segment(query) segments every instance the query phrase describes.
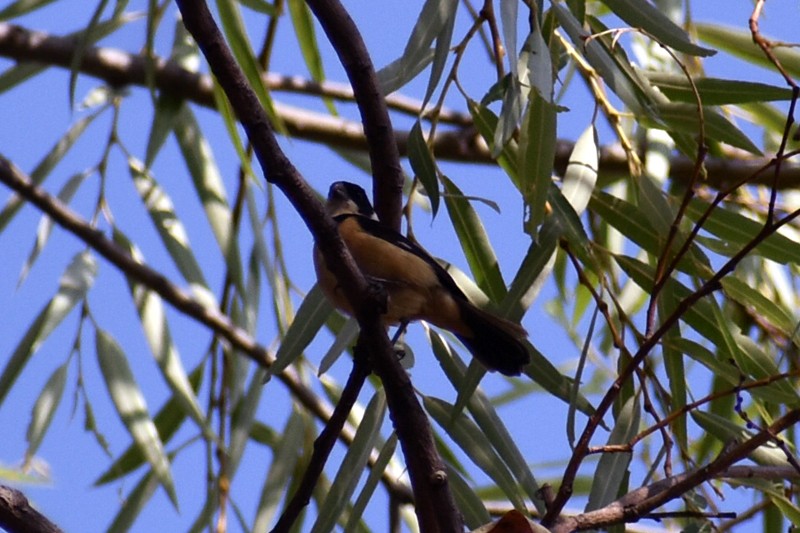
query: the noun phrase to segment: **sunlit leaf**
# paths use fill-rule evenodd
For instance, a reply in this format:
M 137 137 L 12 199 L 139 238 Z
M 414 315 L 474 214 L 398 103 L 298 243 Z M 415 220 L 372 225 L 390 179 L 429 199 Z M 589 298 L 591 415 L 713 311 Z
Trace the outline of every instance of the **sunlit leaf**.
M 39 313 L 27 329 L 22 338 L 7 361 L 0 375 L 0 405 L 30 358 L 53 331 L 74 307 L 78 303 L 83 300 L 93 283 L 97 273 L 97 265 L 96 260 L 90 252 L 86 251 L 76 255 L 61 277 L 57 293 Z
M 422 184 L 429 199 L 431 206 L 432 216 L 435 217 L 438 211 L 440 200 L 438 177 L 438 170 L 432 154 L 428 146 L 422 133 L 420 121 L 418 119 L 414 124 L 409 132 L 408 139 L 408 157 L 412 168 L 416 176 Z
M 98 360 L 108 392 L 122 421 L 150 464 L 153 472 L 161 485 L 165 490 L 172 504 L 177 508 L 177 496 L 170 469 L 170 464 L 154 423 L 149 414 L 143 394 L 132 373 L 125 355 L 115 340 L 105 331 L 96 329 L 95 342 Z

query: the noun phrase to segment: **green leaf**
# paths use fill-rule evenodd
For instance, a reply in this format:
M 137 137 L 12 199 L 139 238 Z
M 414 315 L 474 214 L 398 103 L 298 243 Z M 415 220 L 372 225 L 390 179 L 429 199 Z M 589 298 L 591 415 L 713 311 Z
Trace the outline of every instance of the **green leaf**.
M 232 213 L 228 202 L 223 179 L 214 159 L 211 149 L 190 109 L 184 106 L 176 122 L 174 131 L 197 193 L 210 226 L 227 265 L 228 272 L 241 295 L 245 292 L 243 270 L 240 251 L 233 227 Z
M 56 0 L 18 0 L 8 5 L 0 11 L 0 21 L 8 20 L 19 17 L 23 15 L 34 11 L 50 4 Z
M 457 5 L 457 0 L 426 0 L 401 57 L 386 67 L 379 70 L 377 74 L 384 94 L 387 95 L 402 87 L 412 79 L 434 59 L 434 53 L 431 49 L 434 40 L 443 37 L 447 40 L 453 32 L 449 28 L 450 20 Z
M 775 86 L 762 83 L 715 78 L 700 77 L 692 79 L 703 105 L 723 105 L 753 103 L 790 100 L 793 92 L 788 88 Z M 644 73 L 650 82 L 657 87 L 672 101 L 696 104 L 697 98 L 688 79 L 683 75 L 651 71 Z
M 476 212 L 461 190 L 450 180 L 442 175 L 442 180 L 446 194 L 445 201 L 449 216 L 476 282 L 483 292 L 494 302 L 500 302 L 505 297 L 506 291 L 505 283 L 499 268 L 499 264 L 484 227 Z
M 753 42 L 752 33 L 748 30 L 715 24 L 696 23 L 692 26 L 699 38 L 709 44 L 740 58 L 768 69 L 771 73 L 775 73 L 775 66 L 758 45 Z M 800 75 L 800 53 L 796 48 L 790 47 L 778 46 L 771 49 L 772 54 L 778 60 L 789 75 L 796 78 Z M 762 33 L 762 37 L 769 42 L 775 42 L 780 40 Z
M 98 360 L 108 391 L 120 417 L 134 440 L 151 466 L 154 474 L 167 493 L 174 507 L 178 507 L 177 497 L 168 459 L 154 423 L 148 412 L 144 397 L 131 371 L 126 357 L 117 343 L 110 334 L 97 328 L 95 338 L 95 342 Z
M 217 437 L 199 404 L 194 390 L 186 373 L 179 353 L 173 342 L 161 296 L 128 277 L 128 286 L 135 304 L 144 335 L 153 356 L 165 380 L 178 401 L 178 404 L 198 426 L 209 441 L 217 442 Z M 115 229 L 114 234 L 114 241 L 129 252 L 131 257 L 139 263 L 145 262 L 141 253 L 121 232 Z M 212 295 L 207 290 L 206 297 L 207 305 L 216 306 Z
M 392 458 L 398 442 L 397 433 L 393 433 L 383 445 L 375 462 L 370 468 L 370 472 L 354 504 L 344 528 L 343 531 L 356 531 L 358 520 L 362 517 L 367 505 L 371 500 L 385 470 L 389 464 Z
M 261 492 L 255 520 L 253 526 L 253 531 L 268 531 L 270 525 L 279 508 L 280 503 L 284 496 L 293 474 L 300 466 L 299 464 L 302 458 L 303 441 L 305 437 L 306 427 L 303 417 L 298 410 L 293 409 L 285 425 L 280 433 L 280 439 L 272 451 L 272 459 Z
M 524 118 L 520 133 L 519 158 L 518 166 L 520 181 L 518 185 L 523 194 L 528 216 L 525 225 L 527 233 L 535 236 L 535 229 L 544 221 L 547 196 L 552 181 L 556 142 L 556 108 L 536 93 L 531 93 L 531 100 Z
M 28 446 L 25 453 L 26 458 L 30 458 L 35 455 L 50 425 L 61 400 L 65 386 L 68 368 L 66 363 L 56 368 L 47 381 L 35 403 L 32 412 L 26 435 Z
M 534 88 L 540 97 L 547 103 L 553 103 L 554 84 L 553 79 L 553 66 L 551 60 L 551 54 L 539 24 L 534 24 L 533 28 L 524 45 L 519 60 L 520 64 L 518 76 L 523 89 L 523 97 L 530 98 L 530 95 L 526 94 L 526 89 Z
M 23 284 L 32 267 L 47 243 L 55 223 L 47 215 L 43 215 L 37 228 L 36 239 L 32 248 L 22 268 L 17 285 L 18 288 Z M 85 171 L 71 176 L 59 192 L 56 198 L 66 205 L 70 202 L 76 192 L 89 173 Z
M 524 512 L 524 503 L 512 475 L 505 464 L 495 451 L 489 439 L 474 422 L 462 413 L 453 418 L 454 406 L 440 399 L 429 396 L 423 396 L 423 402 L 425 409 L 482 471 L 494 481 L 518 511 Z
M 631 452 L 613 453 L 608 452 L 602 454 L 595 470 L 594 479 L 585 510 L 590 511 L 600 509 L 618 498 L 624 480 L 627 476 L 629 466 L 632 456 Z M 636 434 L 639 427 L 641 413 L 636 396 L 631 396 L 620 411 L 607 443 L 609 445 L 628 443 Z
M 636 0 L 602 0 L 614 13 L 631 26 L 645 31 L 661 44 L 671 47 L 680 52 L 695 56 L 706 57 L 716 54 L 715 50 L 701 47 L 691 42 L 687 33 L 648 1 Z
M 421 182 L 430 201 L 431 205 L 432 217 L 435 217 L 438 211 L 440 200 L 438 177 L 439 172 L 429 147 L 426 142 L 422 133 L 420 121 L 418 119 L 412 127 L 408 136 L 408 144 L 407 148 L 409 161 L 416 176 Z
M 560 235 L 559 225 L 555 219 L 551 218 L 545 221 L 536 240 L 532 241 L 524 258 L 509 288 L 506 297 L 500 306 L 500 315 L 513 320 L 519 320 L 530 307 L 549 278 L 555 261 L 555 253 Z
M 447 465 L 447 476 L 449 487 L 453 494 L 457 506 L 463 517 L 465 524 L 471 531 L 478 530 L 479 527 L 488 524 L 492 520 L 491 516 L 486 509 L 484 500 L 473 490 L 458 471 L 450 465 Z
M 301 0 L 289 0 L 288 3 L 289 12 L 298 42 L 307 68 L 313 79 L 318 82 L 323 81 L 325 77 L 322 59 L 320 55 L 315 32 L 313 18 L 307 5 Z
M 193 253 L 186 229 L 176 212 L 173 201 L 168 194 L 156 181 L 151 174 L 136 161 L 129 158 L 129 167 L 135 188 L 149 215 L 161 240 L 178 269 L 186 281 L 196 289 L 203 289 L 207 291 L 209 287 L 202 270 Z
M 91 252 L 85 251 L 75 256 L 60 279 L 58 291 L 48 303 L 40 312 L 25 332 L 22 338 L 7 361 L 0 377 L 0 404 L 1 404 L 29 359 L 52 332 L 70 312 L 78 302 L 82 301 L 91 287 L 97 274 L 97 263 Z
M 324 375 L 338 359 L 344 351 L 354 344 L 359 331 L 359 326 L 357 320 L 352 317 L 347 319 L 344 325 L 339 331 L 334 341 L 320 362 L 318 370 L 319 375 Z
M 181 408 L 179 400 L 174 392 L 169 399 L 159 410 L 153 420 L 161 442 L 168 443 L 181 426 L 187 415 L 186 410 Z M 122 453 L 118 457 L 106 471 L 94 482 L 94 486 L 99 486 L 117 480 L 139 468 L 146 460 L 141 448 L 134 442 Z M 203 361 L 188 375 L 193 390 L 196 394 L 201 385 L 205 366 Z
M 704 224 L 702 229 L 733 245 L 742 246 L 750 243 L 764 227 L 764 223 L 735 212 L 732 208 L 715 208 Z M 752 252 L 782 264 L 794 263 L 800 265 L 800 243 L 779 233 L 774 233 L 762 241 Z M 686 214 L 695 221 L 699 219 L 709 206 L 707 202 L 697 199 L 693 199 L 688 206 Z
M 637 75 L 634 73 L 619 47 L 613 47 L 602 37 L 587 39 L 590 35 L 583 29 L 583 24 L 576 19 L 567 8 L 560 4 L 553 4 L 553 11 L 576 49 L 581 51 L 586 59 L 624 104 L 635 113 L 642 114 L 649 111 L 654 103 L 648 96 Z M 592 26 L 592 31 L 596 34 L 606 29 Z M 592 19 L 593 24 L 598 25 L 599 21 Z
M 497 126 L 498 119 L 496 115 L 487 107 L 471 99 L 468 102 L 468 107 L 473 120 L 474 125 L 487 145 L 491 146 L 493 141 L 494 132 Z M 503 147 L 499 154 L 493 154 L 499 165 L 511 179 L 515 185 L 519 190 L 520 186 L 518 172 L 518 149 L 516 141 L 512 139 Z
M 755 311 L 761 318 L 766 320 L 780 331 L 786 338 L 792 338 L 795 327 L 795 322 L 789 311 L 785 309 L 771 299 L 766 297 L 759 291 L 734 276 L 727 276 L 721 280 L 723 290 L 728 297 L 742 305 Z
M 126 495 L 117 513 L 114 517 L 107 531 L 111 532 L 122 531 L 130 531 L 139 515 L 153 495 L 158 487 L 159 481 L 153 471 L 147 471 L 131 492 Z
M 758 156 L 763 155 L 759 148 L 740 130 L 724 116 L 713 108 L 709 107 L 703 107 L 703 119 L 701 123 L 697 108 L 693 105 L 680 103 L 661 103 L 656 106 L 656 112 L 659 120 L 653 120 L 643 116 L 643 123 L 651 127 L 665 130 L 671 132 L 684 133 L 694 135 L 698 134 L 702 125 L 706 137 L 715 140 L 726 143 L 736 148 L 740 148 Z
M 420 107 L 421 110 L 425 108 L 438 84 L 444 69 L 446 63 L 451 53 L 452 38 L 457 12 L 458 2 L 452 1 L 441 2 L 441 5 L 450 12 L 444 15 L 443 25 L 437 37 L 431 67 L 431 71 L 423 101 Z
M 564 176 L 561 193 L 570 203 L 576 214 L 582 215 L 591 199 L 597 180 L 599 164 L 597 138 L 597 133 L 593 123 L 582 133 L 574 144 Z
M 336 522 L 343 513 L 353 493 L 365 467 L 375 444 L 380 434 L 380 429 L 386 410 L 386 397 L 380 388 L 365 409 L 364 415 L 360 422 L 352 443 L 348 449 L 331 486 L 324 499 L 313 527 L 310 533 L 319 533 L 332 531 Z M 355 519 L 351 515 L 350 520 Z
M 277 353 L 275 361 L 268 371 L 268 378 L 280 372 L 299 357 L 321 328 L 332 311 L 332 306 L 327 299 L 318 284 L 315 284 L 301 304 L 289 328 L 283 338 Z
M 725 445 L 732 442 L 742 442 L 753 437 L 752 433 L 726 418 L 710 413 L 694 409 L 690 414 L 695 422 L 706 432 L 713 435 Z M 752 452 L 748 457 L 753 460 L 756 464 L 764 466 L 790 466 L 785 452 L 773 442 L 769 441 Z M 785 445 L 791 450 L 792 446 L 784 440 Z
M 238 7 L 238 3 L 233 0 L 217 0 L 216 5 L 218 9 L 221 25 L 231 51 L 267 114 L 271 125 L 276 131 L 282 134 L 286 133 L 283 123 L 274 108 L 273 102 L 262 77 L 261 68 L 247 36 L 245 25 Z

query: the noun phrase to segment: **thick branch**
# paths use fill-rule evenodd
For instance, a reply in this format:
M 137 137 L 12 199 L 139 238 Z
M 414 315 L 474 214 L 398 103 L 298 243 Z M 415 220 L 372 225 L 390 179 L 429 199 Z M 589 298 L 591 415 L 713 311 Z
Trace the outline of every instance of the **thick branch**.
M 392 125 L 371 59 L 358 29 L 347 12 L 337 0 L 307 0 L 307 3 L 318 19 L 338 56 L 346 72 L 354 92 L 361 115 L 368 146 L 374 183 L 375 210 L 382 221 L 396 230 L 400 230 L 403 176 Z
M 195 39 L 229 100 L 251 143 L 268 180 L 281 188 L 310 228 L 329 268 L 333 271 L 345 293 L 361 328 L 361 342 L 373 359 L 373 366 L 385 388 L 389 407 L 408 467 L 416 502 L 415 508 L 421 529 L 426 532 L 459 531 L 463 529 L 447 484 L 443 466 L 436 453 L 431 430 L 406 373 L 397 361 L 383 326 L 378 302 L 344 246 L 333 221 L 280 148 L 264 111 L 231 54 L 204 1 L 200 0 L 178 0 L 185 26 Z
M 11 533 L 62 533 L 62 530 L 46 517 L 30 506 L 29 502 L 23 493 L 18 490 L 0 484 L 0 528 Z
M 363 150 L 368 148 L 363 128 L 359 123 L 275 102 L 275 110 L 293 137 L 347 149 Z M 78 44 L 76 40 L 32 31 L 7 23 L 0 23 L 0 55 L 11 59 L 69 68 Z M 79 69 L 81 73 L 101 79 L 114 86 L 147 85 L 145 57 L 110 48 L 91 47 L 85 52 Z M 492 163 L 491 152 L 462 114 L 453 113 L 450 117 L 440 117 L 440 122 L 456 124 L 459 129 L 437 132 L 432 148 L 438 159 L 472 163 Z M 155 88 L 206 107 L 214 107 L 211 77 L 186 70 L 172 62 L 156 58 L 152 60 Z M 754 158 L 731 148 L 723 157 L 707 157 L 705 164 L 708 174 L 705 184 L 718 189 L 724 189 L 751 176 L 768 163 L 768 159 Z M 339 87 L 303 83 L 294 78 L 269 74 L 265 81 L 272 90 L 301 91 L 335 98 L 350 97 Z M 603 179 L 614 179 L 628 174 L 628 164 L 623 150 L 617 146 L 601 147 L 599 169 Z M 670 162 L 672 179 L 679 183 L 688 183 L 693 173 L 693 161 L 681 156 L 672 156 Z M 781 189 L 800 189 L 800 165 L 784 163 L 777 186 Z M 555 173 L 563 175 L 573 146 L 572 141 L 560 140 L 556 146 Z M 387 101 L 392 108 L 408 113 L 410 104 L 406 98 L 388 96 Z M 408 132 L 395 132 L 396 144 L 401 155 L 407 155 Z M 760 176 L 751 182 L 769 185 L 773 179 L 769 176 Z

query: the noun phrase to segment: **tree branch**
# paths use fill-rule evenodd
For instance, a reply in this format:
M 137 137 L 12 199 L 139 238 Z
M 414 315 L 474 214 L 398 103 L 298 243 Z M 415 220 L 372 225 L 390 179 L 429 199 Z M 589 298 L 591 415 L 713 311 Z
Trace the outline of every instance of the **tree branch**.
M 406 459 L 416 502 L 415 509 L 422 532 L 461 531 L 463 527 L 447 482 L 443 464 L 437 454 L 429 424 L 416 397 L 408 375 L 396 359 L 382 322 L 378 301 L 341 240 L 334 222 L 325 212 L 321 204 L 280 148 L 265 112 L 235 61 L 203 0 L 177 0 L 187 30 L 192 34 L 206 58 L 214 75 L 225 92 L 252 145 L 268 181 L 277 185 L 290 200 L 313 234 L 319 248 L 344 291 L 361 329 L 360 341 L 371 356 L 374 370 L 384 385 L 391 416 Z
M 146 68 L 150 60 L 153 70 L 153 83 L 157 89 L 206 107 L 214 107 L 211 76 L 189 71 L 172 62 L 157 57 L 151 60 L 113 48 L 89 47 L 84 53 L 79 69 L 81 73 L 101 79 L 114 86 L 147 86 Z M 359 123 L 276 102 L 275 109 L 291 136 L 344 149 L 363 150 L 368 147 L 363 128 Z M 77 40 L 26 29 L 9 23 L 0 23 L 0 56 L 19 61 L 69 68 L 78 46 Z M 439 160 L 489 164 L 494 162 L 489 149 L 463 114 L 440 115 L 439 122 L 455 125 L 457 129 L 437 132 L 432 142 L 432 149 Z M 707 157 L 705 163 L 708 174 L 704 184 L 717 189 L 726 189 L 732 184 L 745 181 L 769 163 L 770 159 L 753 157 L 738 150 L 728 148 L 721 157 Z M 304 92 L 349 100 L 353 93 L 342 90 L 340 85 L 301 83 L 297 78 L 268 74 L 265 81 L 270 89 Z M 628 174 L 628 163 L 623 149 L 616 144 L 600 148 L 599 170 L 602 179 L 611 181 Z M 671 177 L 676 183 L 688 184 L 693 173 L 693 162 L 682 156 L 671 156 L 670 161 Z M 777 185 L 781 189 L 800 189 L 800 165 L 784 162 Z M 563 176 L 574 144 L 570 141 L 561 140 L 557 142 L 554 172 Z M 390 108 L 403 112 L 420 113 L 407 98 L 390 95 L 387 99 Z M 407 155 L 408 131 L 394 132 L 400 155 Z M 748 183 L 770 185 L 773 177 L 759 174 Z
M 0 528 L 10 533 L 62 533 L 61 529 L 31 506 L 28 500 L 21 491 L 0 484 Z

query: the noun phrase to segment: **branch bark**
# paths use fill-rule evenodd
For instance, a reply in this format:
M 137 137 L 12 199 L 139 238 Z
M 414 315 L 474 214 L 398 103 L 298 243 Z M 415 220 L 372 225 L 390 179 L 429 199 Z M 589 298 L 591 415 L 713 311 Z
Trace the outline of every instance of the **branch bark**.
M 368 144 L 362 125 L 356 122 L 276 102 L 275 109 L 291 136 L 344 149 L 365 150 Z M 48 34 L 5 23 L 0 23 L 0 55 L 17 61 L 69 68 L 78 46 L 77 40 Z M 146 86 L 148 61 L 142 56 L 111 48 L 90 47 L 84 53 L 79 69 L 81 73 L 103 80 L 113 86 Z M 438 159 L 469 163 L 492 164 L 493 160 L 489 149 L 463 114 L 452 112 L 440 118 L 440 122 L 454 125 L 455 129 L 437 132 L 432 142 L 432 148 Z M 211 76 L 185 70 L 175 63 L 159 58 L 152 58 L 153 82 L 157 89 L 206 107 L 214 107 Z M 770 158 L 754 158 L 738 150 L 728 149 L 723 157 L 707 157 L 705 163 L 708 174 L 704 184 L 717 189 L 725 189 L 752 176 L 769 163 Z M 340 88 L 299 81 L 292 77 L 270 74 L 265 81 L 271 90 L 299 91 L 350 100 L 353 94 Z M 600 148 L 599 168 L 601 179 L 610 181 L 628 175 L 628 165 L 624 150 L 616 144 Z M 693 161 L 681 156 L 671 156 L 671 179 L 680 184 L 688 184 L 693 174 Z M 800 165 L 784 162 L 777 185 L 781 189 L 800 189 Z M 566 139 L 557 142 L 554 172 L 563 176 L 574 144 Z M 389 95 L 387 102 L 391 108 L 406 113 L 412 110 L 413 103 L 403 97 Z M 407 155 L 408 131 L 394 132 L 399 155 Z M 755 177 L 750 183 L 770 185 L 774 177 L 764 174 Z
M 0 528 L 10 533 L 62 533 L 61 529 L 42 514 L 32 507 L 23 493 L 8 486 L 0 485 Z
M 373 367 L 384 385 L 391 416 L 405 456 L 415 497 L 415 509 L 422 532 L 461 532 L 463 527 L 447 482 L 444 467 L 437 453 L 429 423 L 418 401 L 408 376 L 396 358 L 381 320 L 380 303 L 355 264 L 338 234 L 335 223 L 325 212 L 322 205 L 280 148 L 264 111 L 234 59 L 203 0 L 177 0 L 184 23 L 207 59 L 213 73 L 226 94 L 252 145 L 268 181 L 277 185 L 288 198 L 310 229 L 330 268 L 343 288 L 360 326 L 361 336 L 359 340 L 371 356 Z

